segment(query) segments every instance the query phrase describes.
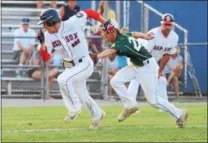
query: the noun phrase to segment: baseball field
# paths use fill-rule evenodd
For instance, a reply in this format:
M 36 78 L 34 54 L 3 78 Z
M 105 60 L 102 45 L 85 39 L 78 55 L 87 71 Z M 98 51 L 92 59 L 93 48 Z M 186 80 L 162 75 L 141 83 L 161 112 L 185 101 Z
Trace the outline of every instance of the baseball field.
M 146 104 L 141 105 L 139 109 L 140 112 L 134 114 L 123 122 L 118 122 L 116 119 L 122 110 L 122 104 L 110 105 L 102 105 L 103 110 L 106 112 L 106 117 L 101 121 L 102 127 L 99 129 L 90 129 L 88 128 L 92 121 L 88 113 L 84 108 L 79 117 L 71 123 L 65 123 L 63 120 L 67 113 L 66 109 L 62 106 L 40 106 L 31 107 L 33 106 L 23 107 L 8 107 L 4 106 L 2 109 L 2 141 L 5 142 L 76 142 L 74 141 L 83 142 L 154 142 L 169 142 L 167 141 L 176 142 L 207 142 L 207 104 L 186 104 L 183 103 L 179 104 L 175 104 L 179 107 L 189 109 L 189 116 L 186 128 L 178 129 L 173 118 L 165 112 L 160 112 Z

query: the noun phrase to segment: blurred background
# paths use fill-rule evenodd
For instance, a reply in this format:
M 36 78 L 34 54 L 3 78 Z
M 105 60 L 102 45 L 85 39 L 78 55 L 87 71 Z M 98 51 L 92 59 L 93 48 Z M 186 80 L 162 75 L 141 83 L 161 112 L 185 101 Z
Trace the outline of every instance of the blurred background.
M 182 72 L 179 78 L 180 93 L 175 92 L 173 83 L 168 86 L 168 93 L 170 99 L 182 98 L 187 99 L 202 99 L 207 98 L 207 28 L 207 1 L 37 1 L 1 0 L 1 37 L 1 90 L 2 98 L 37 98 L 52 99 L 61 98 L 56 79 L 59 74 L 63 71 L 62 63 L 62 59 L 55 51 L 49 63 L 42 63 L 39 55 L 38 43 L 35 38 L 36 32 L 42 27 L 37 24 L 41 10 L 52 7 L 56 8 L 60 15 L 62 20 L 66 20 L 81 10 L 92 8 L 107 18 L 115 19 L 119 24 L 120 28 L 125 28 L 130 31 L 136 31 L 147 32 L 152 28 L 160 26 L 160 22 L 162 14 L 167 13 L 174 15 L 176 21 L 175 30 L 179 37 L 179 42 L 178 46 L 180 50 L 179 54 L 183 60 L 183 67 Z M 109 81 L 115 74 L 118 70 L 127 64 L 125 57 L 112 56 L 104 60 L 94 61 L 95 65 L 95 69 L 87 84 L 90 94 L 93 98 L 111 100 L 118 100 L 117 96 L 110 86 Z M 86 24 L 86 28 L 85 33 L 88 40 L 89 50 L 92 53 L 99 53 L 108 46 L 100 36 L 98 29 L 99 24 L 90 19 Z M 142 89 L 140 89 L 138 95 L 138 100 L 144 100 Z

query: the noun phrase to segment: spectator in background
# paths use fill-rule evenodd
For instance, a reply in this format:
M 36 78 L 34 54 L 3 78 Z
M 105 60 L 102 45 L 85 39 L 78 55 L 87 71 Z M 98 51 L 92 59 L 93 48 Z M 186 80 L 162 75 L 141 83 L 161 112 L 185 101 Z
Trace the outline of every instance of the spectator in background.
M 112 9 L 110 5 L 110 1 L 108 1 L 108 10 L 107 19 L 111 19 L 116 20 L 116 15 L 114 11 Z M 105 2 L 107 1 L 101 0 L 99 3 L 98 9 L 97 12 L 102 16 L 106 15 L 105 14 L 105 10 L 104 12 L 105 8 L 104 9 L 105 5 Z M 95 27 L 95 33 L 101 34 L 100 33 L 100 29 L 99 31 L 100 27 L 101 24 L 98 22 Z
M 29 25 L 30 19 L 26 18 L 23 18 L 22 21 L 22 27 L 15 30 L 14 33 L 14 37 L 17 37 L 15 38 L 14 39 L 14 48 L 13 46 L 14 56 L 13 58 L 16 62 L 17 60 L 20 66 L 21 66 L 25 64 L 29 64 L 29 63 L 35 43 L 35 38 L 31 38 L 36 36 L 36 34 L 34 30 L 29 28 Z
M 103 49 L 102 48 L 102 38 L 91 38 L 93 39 L 89 40 L 89 45 L 93 46 L 95 47 L 96 45 L 96 50 L 97 48 L 100 53 Z M 115 21 L 116 17 L 115 12 L 111 9 L 110 5 L 110 1 L 108 1 L 108 19 L 114 19 Z M 104 6 L 105 2 L 106 1 L 102 0 L 99 2 L 98 13 L 102 16 L 104 16 Z M 100 25 L 102 24 L 98 23 L 97 23 L 95 27 L 95 29 L 91 36 L 101 36 L 100 29 Z
M 61 20 L 63 21 L 67 20 L 72 16 L 76 14 L 76 13 L 80 11 L 80 8 L 77 4 L 77 0 L 66 0 L 67 4 L 63 5 L 60 9 L 59 14 L 60 12 Z
M 107 58 L 107 64 L 108 70 L 108 74 L 109 88 L 109 94 L 110 98 L 113 98 L 113 90 L 111 86 L 110 87 L 110 82 L 111 80 L 114 76 L 118 70 L 119 68 L 118 60 L 116 54 L 113 54 Z
M 179 81 L 182 69 L 183 69 L 183 59 L 181 55 L 179 55 L 180 51 L 178 47 L 177 50 L 177 52 L 175 54 L 171 55 L 171 56 L 166 66 L 165 71 L 167 78 L 167 86 L 170 85 L 170 82 L 173 81 L 173 84 L 175 92 L 177 96 L 181 96 L 179 94 Z
M 43 0 L 36 0 L 36 5 L 38 9 L 44 8 L 43 7 Z M 57 5 L 56 0 L 51 0 L 51 5 L 50 3 L 51 7 L 52 8 L 56 8 Z
M 31 65 L 41 66 L 43 64 L 39 53 L 39 47 L 38 50 L 34 52 L 31 59 L 30 64 Z M 54 80 L 57 76 L 58 72 L 57 68 L 53 67 L 51 67 L 49 71 L 49 78 L 48 76 L 49 84 L 49 88 L 52 89 L 54 81 Z M 28 71 L 28 76 L 35 80 L 40 80 L 41 78 L 41 69 L 39 68 L 34 68 Z M 53 65 L 52 61 L 49 63 Z
M 107 15 L 108 19 L 112 19 L 116 20 L 116 15 L 114 11 L 112 9 L 110 5 L 110 1 L 108 1 L 108 17 Z M 105 14 L 104 10 L 105 2 L 107 1 L 102 0 L 99 2 L 98 13 L 103 16 L 104 16 L 104 12 Z

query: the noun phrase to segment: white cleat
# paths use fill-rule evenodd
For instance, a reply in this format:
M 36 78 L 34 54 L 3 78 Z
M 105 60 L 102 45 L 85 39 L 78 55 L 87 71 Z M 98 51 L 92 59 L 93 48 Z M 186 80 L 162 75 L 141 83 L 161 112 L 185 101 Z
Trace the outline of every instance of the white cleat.
M 188 116 L 188 111 L 187 110 L 183 110 L 183 112 L 179 119 L 176 121 L 176 123 L 179 129 L 180 128 L 184 128 L 186 125 L 187 120 Z
M 96 129 L 100 128 L 100 121 L 105 117 L 105 113 L 106 112 L 102 111 L 102 115 L 101 115 L 100 119 L 93 121 L 93 122 L 90 126 L 89 128 L 92 129 Z

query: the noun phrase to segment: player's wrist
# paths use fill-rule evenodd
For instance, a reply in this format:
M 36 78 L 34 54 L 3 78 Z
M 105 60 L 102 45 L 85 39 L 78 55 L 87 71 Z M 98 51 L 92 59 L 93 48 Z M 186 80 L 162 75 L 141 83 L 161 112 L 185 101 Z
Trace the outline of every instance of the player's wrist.
M 164 71 L 161 69 L 159 69 L 159 73 L 162 73 Z
M 41 48 L 39 48 L 45 51 L 46 49 L 45 43 L 46 42 L 41 43 Z

